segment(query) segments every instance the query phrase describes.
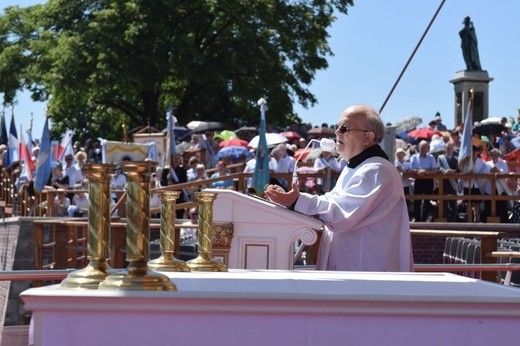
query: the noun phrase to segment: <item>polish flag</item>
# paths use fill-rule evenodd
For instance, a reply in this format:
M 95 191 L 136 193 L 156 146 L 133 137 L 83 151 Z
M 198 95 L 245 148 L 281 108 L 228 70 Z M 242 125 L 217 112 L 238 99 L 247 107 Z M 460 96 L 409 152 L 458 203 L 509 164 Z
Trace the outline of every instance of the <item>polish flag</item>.
M 32 159 L 28 144 L 26 142 L 22 131 L 20 131 L 20 138 L 19 149 L 20 161 L 24 162 L 23 168 L 20 176 L 21 180 L 33 181 L 33 174 L 35 167 L 34 163 Z
M 58 151 L 58 158 L 61 162 L 65 162 L 64 161 L 65 156 L 69 154 L 74 155 L 73 149 L 72 146 L 72 138 L 75 132 L 71 130 L 67 130 L 63 136 Z

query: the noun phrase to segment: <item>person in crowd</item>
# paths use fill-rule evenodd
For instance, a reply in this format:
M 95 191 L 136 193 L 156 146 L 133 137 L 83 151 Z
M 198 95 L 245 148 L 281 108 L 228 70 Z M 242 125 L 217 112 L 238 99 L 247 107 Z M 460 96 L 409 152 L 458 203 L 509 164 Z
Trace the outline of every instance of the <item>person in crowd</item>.
M 403 174 L 410 172 L 411 168 L 410 167 L 410 162 L 406 158 L 406 151 L 402 148 L 396 149 L 396 158 L 394 162 L 396 168 L 401 176 L 401 180 L 403 188 L 404 195 L 406 196 L 411 194 L 411 187 L 413 179 L 408 177 L 404 177 Z M 407 209 L 410 215 L 411 205 L 410 200 L 406 199 Z
M 54 216 L 61 217 L 69 216 L 68 215 L 68 207 L 69 209 L 71 203 L 69 198 L 66 197 L 65 190 L 61 188 L 59 188 L 58 187 L 56 196 L 54 198 Z
M 87 160 L 87 153 L 84 151 L 81 150 L 77 152 L 75 156 L 75 162 L 74 166 L 79 173 L 79 175 L 81 176 L 81 180 L 82 182 L 85 178 L 85 177 L 83 173 L 83 167 Z
M 413 263 L 408 214 L 400 176 L 393 164 L 379 145 L 385 133 L 385 127 L 377 111 L 370 106 L 356 105 L 348 108 L 343 112 L 336 130 L 336 151 L 348 162 L 333 189 L 323 195 L 312 195 L 299 192 L 297 182 L 293 183 L 290 191 L 286 192 L 281 186 L 269 184 L 265 189 L 265 194 L 268 199 L 304 214 L 316 216 L 326 224 L 319 247 L 317 269 L 329 270 L 378 271 L 413 271 Z
M 206 151 L 206 157 L 205 155 L 206 160 L 205 167 L 209 169 L 215 167 L 215 155 L 218 153 L 219 149 L 218 142 L 215 140 L 213 131 L 206 131 L 205 134 L 205 140 L 201 143 L 201 147 L 202 147 L 207 150 Z
M 450 133 L 450 137 L 451 137 L 450 141 L 453 145 L 453 155 L 457 158 L 460 151 L 461 143 L 460 132 L 455 130 Z
M 64 174 L 65 175 L 69 178 L 69 184 L 68 189 L 72 190 L 74 186 L 78 183 L 82 183 L 82 182 L 84 178 L 82 174 L 77 170 L 74 164 L 74 156 L 71 154 L 66 154 L 65 157 L 65 167 L 63 168 Z M 67 193 L 67 197 L 72 200 L 74 193 Z
M 191 156 L 188 161 L 188 165 L 189 167 L 186 172 L 188 181 L 193 181 L 195 178 L 197 174 L 195 167 L 201 162 L 197 156 Z
M 485 163 L 489 168 L 489 173 L 500 174 L 509 174 L 509 169 L 506 161 L 501 158 L 501 153 L 499 149 L 493 148 L 490 152 L 491 159 Z M 507 201 L 498 200 L 496 203 L 496 213 L 500 218 L 500 222 L 504 223 L 508 222 Z M 508 191 L 507 182 L 505 179 L 496 179 L 496 195 L 508 195 Z M 490 201 L 485 201 L 489 203 L 487 210 L 489 217 L 490 205 Z
M 46 186 L 50 186 L 50 188 L 56 189 L 60 188 L 64 190 L 68 189 L 69 187 L 69 177 L 65 175 L 63 169 L 62 165 L 60 161 L 58 161 L 52 171 Z
M 462 182 L 464 196 L 477 196 L 489 194 L 489 184 L 487 179 L 463 179 Z M 481 157 L 484 148 L 480 145 L 473 145 L 472 150 L 473 156 L 472 158 L 473 162 L 470 172 L 458 166 L 462 173 L 469 174 L 489 174 L 489 167 Z M 483 213 L 482 200 L 473 200 L 466 203 L 468 212 L 470 209 L 473 215 L 472 222 L 484 222 L 487 220 L 485 211 Z
M 79 183 L 74 186 L 75 192 L 70 205 L 67 210 L 68 216 L 71 217 L 84 217 L 88 216 L 89 206 L 89 194 L 85 191 L 85 187 Z
M 414 195 L 418 196 L 421 195 L 431 195 L 434 188 L 434 181 L 432 178 L 428 178 L 428 175 L 437 173 L 438 167 L 435 157 L 429 153 L 429 143 L 424 140 L 419 143 L 419 152 L 411 156 L 410 163 L 411 169 L 418 177 L 415 178 L 414 187 Z M 428 220 L 430 216 L 431 201 L 427 199 L 422 200 L 420 199 L 415 199 L 413 203 L 413 216 L 416 222 L 423 222 Z
M 256 165 L 256 157 L 255 153 L 253 153 L 252 158 L 247 161 L 244 168 L 243 173 L 254 173 Z M 248 193 L 255 193 L 255 189 L 253 185 L 253 179 L 254 178 L 250 177 L 246 179 L 246 186 Z
M 182 155 L 177 153 L 172 158 L 172 167 L 163 169 L 161 179 L 161 186 L 165 187 L 169 185 L 173 185 L 187 182 L 187 169 L 183 165 L 183 159 Z M 189 201 L 189 195 L 186 189 L 181 189 L 181 193 L 179 197 L 176 202 L 178 204 Z M 176 211 L 176 218 L 184 218 L 184 210 L 180 209 Z
M 290 173 L 294 172 L 294 166 L 295 162 L 293 158 L 288 155 L 287 154 L 285 143 L 283 143 L 275 147 L 271 152 L 271 159 L 269 164 L 270 170 L 274 173 Z M 286 189 L 288 188 L 288 183 L 287 179 L 282 178 L 274 179 L 273 177 L 272 182 L 280 185 Z
M 513 140 L 514 136 L 510 134 L 507 134 L 503 136 L 503 143 L 499 146 L 499 150 L 500 150 L 502 156 L 511 152 L 515 150 L 517 148 L 516 147 L 512 142 L 512 138 Z
M 217 171 L 210 176 L 211 179 L 228 176 L 229 174 L 227 167 L 227 164 L 223 161 L 219 161 L 216 166 L 217 170 Z M 231 179 L 224 179 L 226 180 L 221 180 L 212 182 L 212 187 L 214 188 L 225 189 L 234 189 L 234 181 Z
M 188 182 L 194 182 L 206 180 L 208 179 L 207 173 L 204 164 L 200 163 L 196 165 L 195 170 L 195 175 L 188 178 Z M 208 187 L 207 185 L 203 184 L 201 185 L 194 186 L 188 189 L 189 197 L 190 200 L 196 200 L 195 192 L 199 192 L 203 190 Z
M 111 189 L 113 190 L 117 190 L 121 191 L 125 189 L 126 185 L 127 179 L 126 175 L 122 172 L 122 167 L 119 165 L 116 170 L 116 171 L 111 177 Z M 111 197 L 114 202 L 117 202 L 118 199 L 121 195 L 116 194 L 114 191 L 111 193 Z
M 439 112 L 438 112 L 435 114 L 436 128 L 439 131 L 447 131 L 447 127 L 443 124 L 441 116 Z
M 454 156 L 454 144 L 449 140 L 445 145 L 445 152 L 438 155 L 437 160 L 440 173 L 446 174 L 459 173 L 458 164 L 458 157 Z M 447 221 L 452 222 L 457 221 L 457 200 L 448 200 L 444 202 L 444 210 L 447 217 Z M 443 183 L 443 193 L 448 194 L 457 195 L 460 191 L 459 181 L 456 179 L 442 179 Z
M 333 172 L 340 172 L 341 168 L 336 158 L 334 157 L 332 152 L 326 150 L 322 150 L 320 157 L 316 158 L 314 162 L 313 166 L 317 173 L 323 173 L 327 167 Z M 317 178 L 317 187 L 318 191 L 317 192 L 321 194 L 324 193 L 323 186 L 323 178 Z M 335 184 L 336 180 L 331 180 L 330 184 L 332 188 Z

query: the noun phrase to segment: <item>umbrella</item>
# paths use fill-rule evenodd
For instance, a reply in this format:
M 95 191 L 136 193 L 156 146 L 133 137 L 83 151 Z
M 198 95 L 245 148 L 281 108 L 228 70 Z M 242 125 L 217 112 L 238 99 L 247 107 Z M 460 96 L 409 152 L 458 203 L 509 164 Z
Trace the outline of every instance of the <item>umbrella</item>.
M 320 157 L 323 151 L 323 149 L 321 148 L 313 148 L 306 157 L 305 161 L 312 160 L 313 160 Z M 334 149 L 332 152 L 333 157 L 337 155 L 337 153 Z
M 473 127 L 473 132 L 482 135 L 490 135 L 488 134 L 500 135 L 502 132 L 507 130 L 501 121 L 501 117 L 492 117 L 483 120 L 479 123 Z
M 426 128 L 419 128 L 421 129 L 416 129 L 411 131 L 408 133 L 408 137 L 418 139 L 431 139 L 433 135 L 438 134 L 436 135 L 442 136 L 442 134 L 438 131 L 433 130 Z
M 267 145 L 270 146 L 274 146 L 274 145 L 287 142 L 287 138 L 282 135 L 279 133 L 266 133 L 266 137 Z M 259 136 L 257 135 L 249 142 L 249 146 L 256 149 L 258 145 L 259 140 Z
M 186 125 L 188 129 L 192 130 L 194 132 L 201 132 L 209 130 L 215 130 L 220 129 L 224 126 L 222 124 L 218 122 L 198 121 L 191 121 Z
M 228 130 L 223 130 L 214 136 L 215 138 L 219 138 L 223 140 L 227 140 L 233 138 L 238 138 L 238 137 L 235 132 Z
M 249 142 L 248 141 L 237 138 L 232 138 L 221 141 L 219 144 L 219 147 L 223 148 L 233 146 L 237 146 L 248 147 Z
M 293 131 L 287 131 L 280 133 L 289 140 L 298 139 L 302 138 L 301 137 L 297 132 Z
M 316 127 L 307 131 L 307 134 L 312 135 L 317 135 L 322 137 L 335 136 L 335 129 L 326 127 Z
M 415 129 L 418 125 L 422 123 L 422 119 L 419 117 L 409 116 L 404 118 L 397 121 L 394 125 L 396 128 L 396 133 L 401 133 L 405 132 L 407 133 Z
M 247 159 L 251 158 L 252 156 L 251 152 L 246 148 L 242 146 L 231 146 L 220 149 L 215 156 L 216 159 L 220 160 L 224 158 L 225 157 L 230 157 L 233 163 L 234 162 L 235 163 L 239 161 L 239 160 L 243 155 Z

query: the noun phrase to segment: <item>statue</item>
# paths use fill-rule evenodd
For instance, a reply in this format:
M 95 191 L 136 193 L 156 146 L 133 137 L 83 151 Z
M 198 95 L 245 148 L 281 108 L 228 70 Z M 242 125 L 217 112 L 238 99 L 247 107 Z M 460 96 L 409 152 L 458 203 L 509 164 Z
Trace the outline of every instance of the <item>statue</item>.
M 466 17 L 463 23 L 464 27 L 459 33 L 461 40 L 461 46 L 466 66 L 468 71 L 482 71 L 479 56 L 477 39 L 475 29 L 471 21 L 470 17 Z

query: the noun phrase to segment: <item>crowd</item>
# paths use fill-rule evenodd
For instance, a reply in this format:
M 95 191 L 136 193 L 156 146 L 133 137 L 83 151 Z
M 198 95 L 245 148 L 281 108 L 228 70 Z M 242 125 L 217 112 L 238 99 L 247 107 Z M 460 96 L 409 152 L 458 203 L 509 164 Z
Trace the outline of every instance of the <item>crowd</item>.
M 504 131 L 483 136 L 473 133 L 473 163 L 471 172 L 465 172 L 458 166 L 458 155 L 461 148 L 462 124 L 449 131 L 443 123 L 440 114 L 436 114 L 434 119 L 428 122 L 427 129 L 435 132 L 434 136 L 423 138 L 408 138 L 404 141 L 396 142 L 395 166 L 402 175 L 402 184 L 405 195 L 432 195 L 438 192 L 437 180 L 431 178 L 430 174 L 447 173 L 509 173 L 509 167 L 504 159 L 505 155 L 516 149 L 513 141 L 519 129 L 520 118 L 512 127 L 504 117 Z M 233 163 L 244 163 L 244 173 L 254 173 L 256 162 L 253 147 L 244 147 L 243 153 L 226 156 L 221 154 L 223 138 L 219 132 L 209 131 L 193 134 L 177 146 L 177 154 L 172 157 L 171 167 L 163 168 L 160 164 L 154 177 L 152 189 L 180 183 L 200 181 L 225 177 L 230 174 L 228 166 Z M 313 131 L 319 135 L 308 134 L 297 127 L 289 128 L 287 141 L 270 146 L 269 171 L 275 173 L 308 173 L 322 172 L 326 169 L 337 173 L 341 172 L 347 163 L 334 150 L 327 151 L 313 145 L 306 149 L 312 138 L 329 137 L 334 138 L 335 126 L 322 125 L 320 131 Z M 54 203 L 56 216 L 85 216 L 88 212 L 88 195 L 85 191 L 88 183 L 82 171 L 85 162 L 101 162 L 101 149 L 99 143 L 87 141 L 82 145 L 77 141 L 72 147 L 72 151 L 64 157 L 63 162 L 57 161 L 45 188 L 58 190 Z M 491 186 L 488 179 L 473 180 L 445 179 L 443 183 L 443 193 L 448 194 L 490 195 Z M 417 199 L 408 203 L 410 221 L 431 221 L 435 218 L 437 201 Z M 178 203 L 196 199 L 194 193 L 207 187 L 232 189 L 236 187 L 233 179 L 218 179 L 190 189 L 183 189 Z M 451 200 L 443 202 L 448 221 L 463 221 L 467 213 L 466 203 Z M 325 187 L 323 178 L 299 180 L 301 190 L 313 194 L 323 194 L 336 184 L 334 179 Z M 488 200 L 471 204 L 474 221 L 486 222 L 490 211 Z M 519 189 L 512 179 L 498 179 L 495 187 L 498 194 L 516 195 Z M 498 202 L 497 207 L 501 222 L 509 222 L 513 217 L 514 206 L 510 203 Z M 119 167 L 112 177 L 112 190 L 124 191 L 126 178 Z M 276 183 L 288 191 L 291 183 L 283 179 L 271 179 L 271 183 Z M 32 149 L 33 158 L 36 163 L 40 148 L 36 144 Z M 151 206 L 156 208 L 160 202 L 157 196 L 152 195 Z M 247 179 L 248 192 L 255 192 L 251 179 Z M 177 217 L 182 218 L 189 217 L 179 210 Z M 406 172 L 416 173 L 414 179 L 407 177 Z M 113 191 L 111 197 L 116 203 L 118 195 Z M 32 185 L 27 182 L 30 193 L 35 194 Z M 0 147 L 0 152 L 5 152 L 5 148 Z
M 516 173 L 515 168 L 516 159 L 511 159 L 514 155 L 516 148 L 514 144 L 519 128 L 520 116 L 513 127 L 505 118 L 501 118 L 502 126 L 497 126 L 497 132 L 490 132 L 483 135 L 474 129 L 471 135 L 472 155 L 469 165 L 459 165 L 459 154 L 461 150 L 461 137 L 463 133 L 463 125 L 458 126 L 451 130 L 446 130 L 442 123 L 442 119 L 438 116 L 427 125 L 437 133 L 428 138 L 420 139 L 417 144 L 410 140 L 396 150 L 395 165 L 400 173 L 413 172 L 415 179 L 403 174 L 402 182 L 405 195 L 413 195 L 417 196 L 438 194 L 439 188 L 439 180 L 430 178 L 432 174 L 448 174 L 452 173 L 479 174 L 501 174 Z M 497 195 L 517 195 L 519 190 L 518 180 L 513 178 L 501 179 L 496 179 L 496 186 L 491 186 L 491 180 L 487 177 L 480 179 L 442 179 L 443 183 L 442 187 L 444 195 L 469 195 L 478 196 L 491 194 L 491 189 L 495 189 Z M 491 213 L 491 205 L 489 200 L 480 201 L 476 199 L 470 203 L 462 200 L 443 201 L 447 220 L 451 222 L 467 222 L 468 215 L 473 216 L 472 222 L 486 222 Z M 413 203 L 409 203 L 410 220 L 417 221 L 432 221 L 436 215 L 436 206 L 438 202 L 426 199 L 414 199 Z M 497 201 L 496 207 L 497 215 L 502 223 L 511 222 L 518 219 L 516 202 Z M 510 159 L 509 164 L 505 159 Z

